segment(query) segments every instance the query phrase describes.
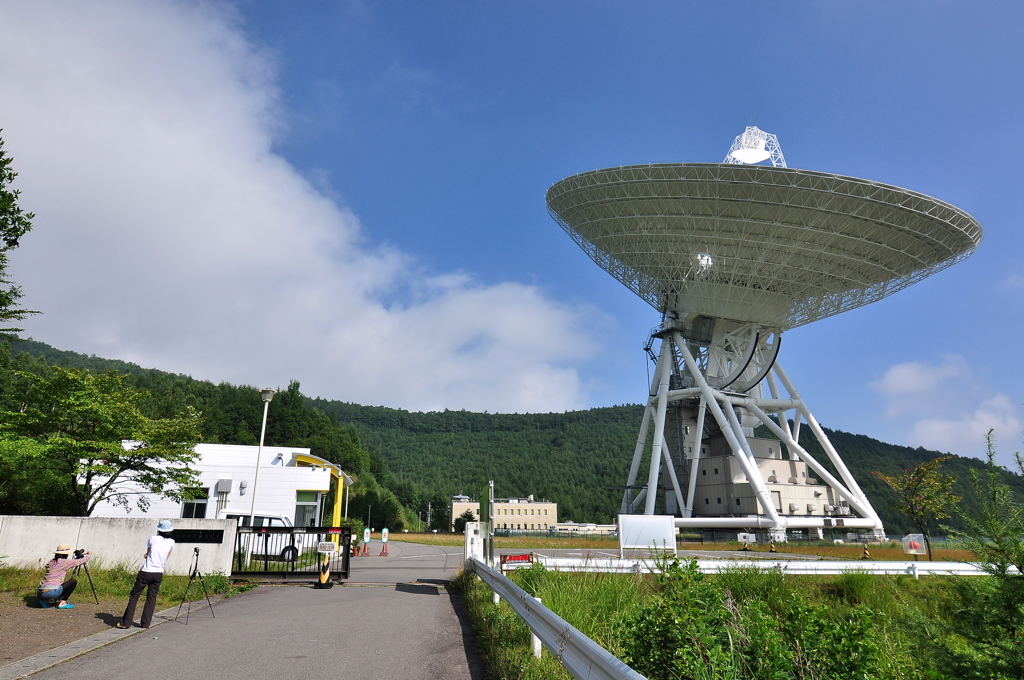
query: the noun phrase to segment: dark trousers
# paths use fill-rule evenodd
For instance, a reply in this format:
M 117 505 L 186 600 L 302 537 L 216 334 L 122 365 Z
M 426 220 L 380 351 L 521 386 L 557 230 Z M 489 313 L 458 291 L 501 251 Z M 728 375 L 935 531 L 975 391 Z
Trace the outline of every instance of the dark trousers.
M 62 600 L 67 601 L 73 593 L 77 585 L 77 580 L 73 578 L 66 580 L 62 585 L 62 592 L 59 599 Z
M 142 591 L 148 588 L 147 596 L 140 623 L 143 628 L 148 628 L 151 624 L 155 609 L 159 590 L 163 575 L 163 572 L 150 572 L 140 571 L 130 595 L 126 609 L 122 617 L 121 624 L 126 627 L 132 624 L 137 603 Z

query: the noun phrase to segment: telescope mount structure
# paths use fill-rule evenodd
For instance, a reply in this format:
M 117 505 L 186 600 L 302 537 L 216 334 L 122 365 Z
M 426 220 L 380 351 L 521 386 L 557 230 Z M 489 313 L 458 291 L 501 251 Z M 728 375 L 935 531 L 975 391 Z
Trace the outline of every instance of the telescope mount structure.
M 664 510 L 680 527 L 750 530 L 784 541 L 790 529 L 823 536 L 823 528 L 836 527 L 868 531 L 884 539 L 884 528 L 875 510 L 778 361 L 784 331 L 880 300 L 969 256 L 981 241 L 982 229 L 974 218 L 954 206 L 916 192 L 863 179 L 788 168 L 775 136 L 749 126 L 734 142 L 722 164 L 678 163 L 615 167 L 574 175 L 553 185 L 545 197 L 550 214 L 591 259 L 660 312 L 662 319 L 645 348 L 656 365 L 621 504 L 622 514 L 654 514 L 661 490 Z M 776 438 L 753 436 L 758 425 Z M 644 481 L 640 464 L 650 456 Z

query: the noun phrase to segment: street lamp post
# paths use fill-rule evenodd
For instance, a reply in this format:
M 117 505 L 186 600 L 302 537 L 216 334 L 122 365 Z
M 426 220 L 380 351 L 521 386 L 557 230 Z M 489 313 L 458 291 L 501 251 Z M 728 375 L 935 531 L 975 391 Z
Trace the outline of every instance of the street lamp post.
M 254 519 L 256 494 L 258 479 L 265 434 L 269 404 L 272 400 L 276 392 L 274 389 L 267 388 L 260 391 L 264 404 L 264 410 L 258 452 L 257 461 L 251 499 L 251 505 L 249 521 L 249 526 L 254 528 L 255 524 Z

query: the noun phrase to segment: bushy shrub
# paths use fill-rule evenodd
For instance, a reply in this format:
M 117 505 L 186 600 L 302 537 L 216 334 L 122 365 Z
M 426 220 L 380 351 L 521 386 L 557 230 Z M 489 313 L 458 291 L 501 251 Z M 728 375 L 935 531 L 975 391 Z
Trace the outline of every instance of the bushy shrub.
M 652 679 L 725 678 L 741 677 L 762 680 L 782 680 L 790 678 L 841 679 L 871 679 L 885 676 L 880 664 L 879 634 L 870 609 L 859 604 L 840 613 L 795 591 L 779 572 L 751 569 L 730 571 L 714 582 L 700 572 L 694 560 L 681 566 L 677 560 L 665 564 L 656 579 L 659 589 L 656 597 L 622 621 L 620 645 L 625 663 Z M 847 588 L 861 592 L 866 585 L 856 576 L 847 579 Z
M 664 564 L 662 572 L 655 577 L 660 590 L 656 598 L 623 620 L 622 640 L 623 660 L 635 670 L 653 680 L 684 678 L 736 678 L 737 670 L 728 626 L 730 615 L 724 604 L 724 593 L 700 572 L 694 560 L 681 566 L 677 559 Z

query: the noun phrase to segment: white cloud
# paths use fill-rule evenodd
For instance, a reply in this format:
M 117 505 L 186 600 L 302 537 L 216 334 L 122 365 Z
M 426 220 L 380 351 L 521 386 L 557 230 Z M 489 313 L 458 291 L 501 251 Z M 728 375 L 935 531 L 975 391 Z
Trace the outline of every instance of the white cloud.
M 1004 287 L 1024 287 L 1024 274 L 1016 274 L 1008 277 L 1004 283 Z
M 1005 445 L 1000 447 L 997 461 L 1010 467 L 1014 447 L 1024 426 L 1017 407 L 1007 395 L 1000 393 L 992 394 L 983 388 L 966 360 L 959 356 L 946 356 L 939 363 L 909 362 L 892 366 L 881 379 L 869 385 L 883 397 L 887 416 L 894 419 L 901 419 L 907 426 L 903 439 L 906 444 L 959 455 L 983 457 L 985 451 L 984 434 L 995 428 L 998 437 Z
M 26 322 L 27 333 L 59 347 L 123 359 L 212 380 L 277 385 L 299 378 L 306 393 L 360 402 L 420 409 L 559 410 L 587 405 L 578 367 L 597 353 L 591 338 L 610 321 L 591 310 L 580 312 L 551 300 L 535 287 L 512 282 L 485 287 L 464 274 L 432 276 L 419 272 L 413 256 L 369 245 L 357 217 L 327 197 L 270 149 L 279 116 L 271 61 L 251 46 L 228 8 L 193 3 L 74 2 L 0 4 L 0 126 L 18 172 L 23 206 L 37 213 L 35 227 L 12 257 L 11 274 L 26 292 L 25 306 L 46 312 Z
M 1006 395 L 999 394 L 981 402 L 973 411 L 946 418 L 937 417 L 918 420 L 913 426 L 908 437 L 908 442 L 912 445 L 940 451 L 946 451 L 968 456 L 983 457 L 985 453 L 984 435 L 991 429 L 995 429 L 997 437 L 998 462 L 1012 468 L 1012 454 L 1024 424 L 1018 414 L 1017 408 Z
M 970 370 L 964 358 L 959 356 L 946 356 L 939 364 L 930 364 L 923 362 L 907 362 L 891 366 L 881 379 L 870 383 L 870 387 L 883 396 L 886 401 L 886 414 L 891 417 L 931 410 L 936 402 L 947 403 L 955 400 L 956 394 L 970 378 Z M 960 383 L 951 382 L 956 378 Z

